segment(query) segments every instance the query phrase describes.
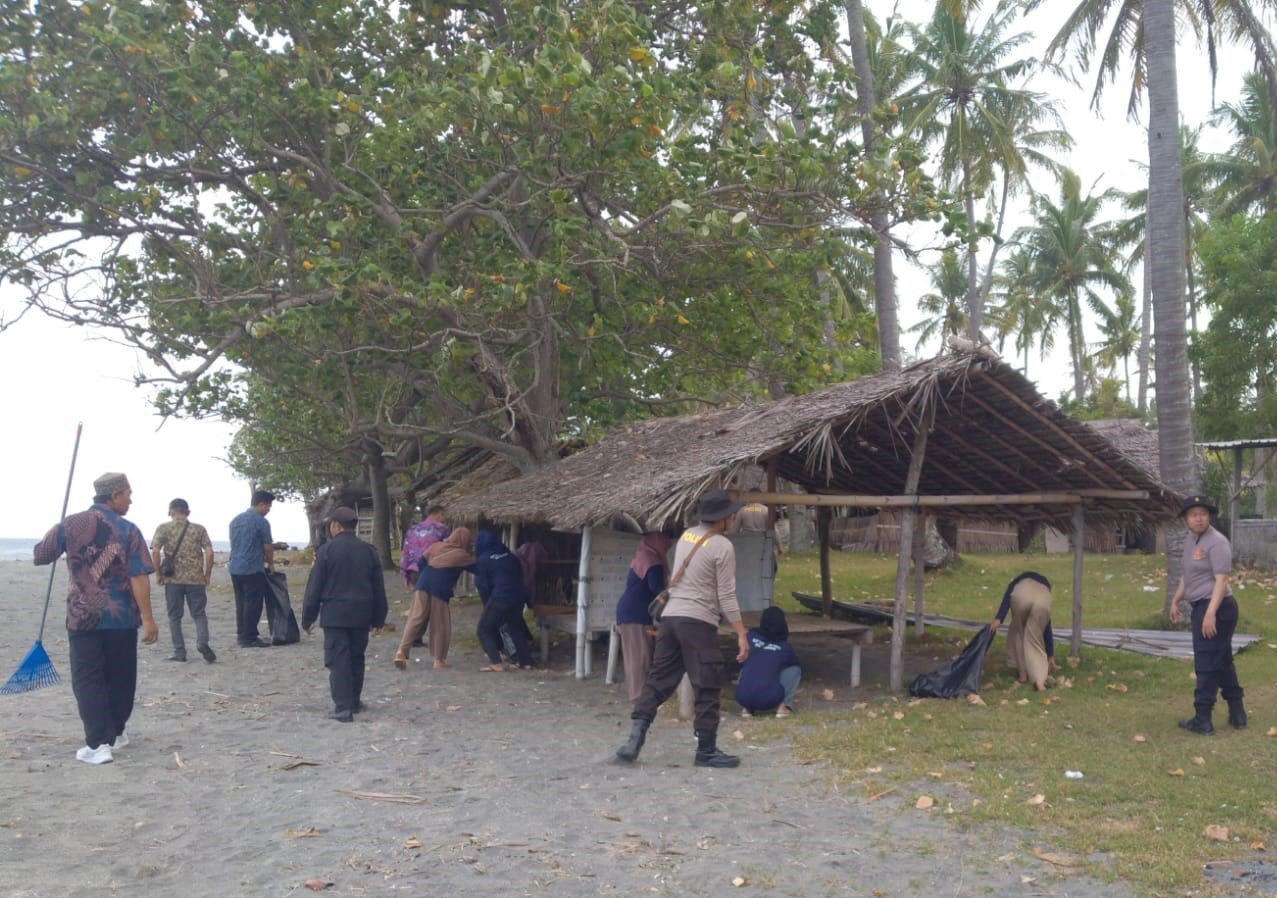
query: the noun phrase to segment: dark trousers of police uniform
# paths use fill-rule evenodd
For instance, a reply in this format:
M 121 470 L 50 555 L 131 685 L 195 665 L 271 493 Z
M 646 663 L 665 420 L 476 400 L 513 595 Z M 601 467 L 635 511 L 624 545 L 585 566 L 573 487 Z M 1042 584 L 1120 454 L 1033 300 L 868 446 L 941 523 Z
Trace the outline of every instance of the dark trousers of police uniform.
M 658 709 L 676 690 L 685 672 L 693 686 L 695 707 L 694 728 L 697 733 L 715 734 L 718 728 L 721 690 L 726 682 L 717 626 L 692 618 L 667 616 L 661 620 L 650 669 L 639 698 L 633 705 L 632 719 L 653 721 Z
M 360 701 L 364 682 L 366 649 L 369 641 L 369 628 L 324 627 L 324 665 L 329 671 L 330 689 L 336 713 L 353 712 Z
M 86 745 L 91 748 L 113 743 L 124 730 L 133 710 L 137 678 L 137 630 L 133 628 L 86 631 L 68 631 L 69 657 L 73 691 L 85 732 Z
M 1227 702 L 1240 701 L 1244 695 L 1237 676 L 1231 644 L 1238 620 L 1239 608 L 1233 596 L 1229 595 L 1223 598 L 1216 612 L 1216 635 L 1208 639 L 1202 632 L 1202 623 L 1209 604 L 1209 597 L 1191 603 L 1191 622 L 1196 680 L 1194 699 L 1195 706 L 1213 707 L 1218 691 Z

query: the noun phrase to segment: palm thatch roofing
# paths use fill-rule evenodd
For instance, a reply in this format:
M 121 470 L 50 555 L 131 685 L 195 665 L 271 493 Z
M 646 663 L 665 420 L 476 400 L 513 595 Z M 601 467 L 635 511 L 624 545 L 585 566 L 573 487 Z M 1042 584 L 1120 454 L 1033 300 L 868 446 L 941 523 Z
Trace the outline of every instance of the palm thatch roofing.
M 1097 431 L 1132 461 L 1137 464 L 1152 477 L 1156 478 L 1160 476 L 1159 440 L 1157 431 L 1148 428 L 1138 419 L 1102 419 L 1085 422 L 1087 426 Z
M 921 496 L 1061 493 L 1073 491 L 1147 491 L 1148 497 L 1087 498 L 1087 519 L 1173 518 L 1178 497 L 1096 431 L 1064 414 L 1020 373 L 992 355 L 964 352 L 921 362 L 901 372 L 871 376 L 772 402 L 639 422 L 616 429 L 595 444 L 543 469 L 473 492 L 450 503 L 449 517 L 460 520 L 486 519 L 498 524 L 542 522 L 565 531 L 606 522 L 614 513 L 624 512 L 650 528 L 687 520 L 704 491 L 734 485 L 749 466 L 774 462 L 777 475 L 812 493 L 874 496 L 903 495 L 915 435 L 925 421 L 930 427 L 917 494 Z M 1047 522 L 1066 527 L 1073 506 L 1048 502 L 1002 506 L 1001 515 L 1023 524 Z M 944 507 L 945 517 L 989 519 L 989 505 Z

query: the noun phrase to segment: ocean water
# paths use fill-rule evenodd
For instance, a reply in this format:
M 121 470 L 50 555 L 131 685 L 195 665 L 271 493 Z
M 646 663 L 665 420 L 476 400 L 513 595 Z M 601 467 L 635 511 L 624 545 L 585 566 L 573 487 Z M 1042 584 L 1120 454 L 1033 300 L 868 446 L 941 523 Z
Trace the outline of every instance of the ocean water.
M 0 538 L 0 561 L 20 560 L 30 562 L 32 561 L 32 554 L 34 546 L 39 542 L 39 538 Z M 216 552 L 229 552 L 230 548 L 229 542 L 213 540 L 213 547 Z

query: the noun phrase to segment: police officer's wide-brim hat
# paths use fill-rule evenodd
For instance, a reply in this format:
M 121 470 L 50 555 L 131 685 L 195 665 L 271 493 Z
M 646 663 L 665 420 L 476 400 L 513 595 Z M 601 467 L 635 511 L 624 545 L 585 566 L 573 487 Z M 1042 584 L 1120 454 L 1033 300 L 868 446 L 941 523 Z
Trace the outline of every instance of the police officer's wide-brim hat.
M 713 523 L 724 519 L 737 512 L 743 507 L 744 503 L 734 499 L 724 490 L 712 490 L 701 498 L 698 513 L 698 519 L 704 523 Z
M 1181 519 L 1185 516 L 1187 512 L 1193 508 L 1198 507 L 1205 508 L 1212 517 L 1218 516 L 1218 510 L 1209 497 L 1201 494 L 1196 494 L 1188 497 L 1184 500 L 1180 508 L 1177 516 Z

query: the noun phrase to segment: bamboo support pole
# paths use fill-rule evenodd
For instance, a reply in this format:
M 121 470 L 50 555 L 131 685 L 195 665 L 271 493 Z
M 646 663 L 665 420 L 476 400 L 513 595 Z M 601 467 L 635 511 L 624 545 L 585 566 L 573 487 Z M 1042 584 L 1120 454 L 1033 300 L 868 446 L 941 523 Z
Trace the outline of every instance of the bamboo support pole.
M 1072 628 L 1070 644 L 1070 657 L 1080 658 L 1080 653 L 1082 634 L 1082 586 L 1083 556 L 1085 536 L 1085 513 L 1084 506 L 1080 504 L 1073 508 L 1072 513 L 1074 551 L 1073 558 L 1072 615 Z
M 890 669 L 890 688 L 896 692 L 902 691 L 904 670 L 903 655 L 906 625 L 906 600 L 910 549 L 917 515 L 917 506 L 909 503 L 902 516 L 897 572 L 895 584 Z M 925 453 L 930 422 L 934 420 L 934 406 L 929 413 L 921 416 L 913 444 L 905 486 L 906 493 L 915 494 L 920 479 Z
M 817 507 L 817 531 L 819 543 L 820 570 L 822 599 L 822 616 L 826 618 L 832 618 L 832 585 L 830 563 L 830 550 L 831 512 L 828 507 Z
M 925 544 L 926 542 L 927 516 L 922 514 L 915 529 L 912 548 L 914 577 L 914 597 L 915 635 L 920 637 L 924 634 L 925 624 L 923 619 L 924 601 Z

